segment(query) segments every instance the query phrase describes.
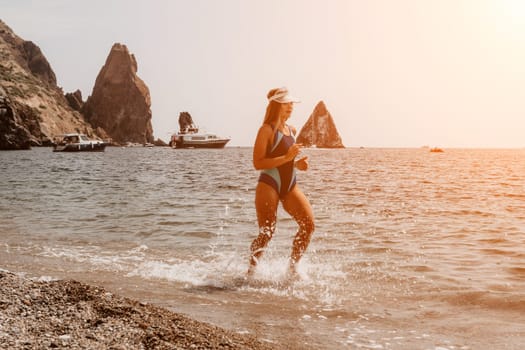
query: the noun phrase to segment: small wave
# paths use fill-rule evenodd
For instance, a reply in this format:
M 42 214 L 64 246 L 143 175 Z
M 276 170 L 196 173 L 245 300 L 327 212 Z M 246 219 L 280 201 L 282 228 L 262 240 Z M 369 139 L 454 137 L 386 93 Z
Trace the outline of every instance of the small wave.
M 506 193 L 504 193 L 503 196 L 508 198 L 519 199 L 524 200 L 525 198 L 525 194 Z
M 457 215 L 468 216 L 491 217 L 493 217 L 497 216 L 493 213 L 476 210 L 471 210 L 463 209 L 465 210 L 460 210 L 456 212 Z
M 388 253 L 392 252 L 392 249 L 387 247 L 364 247 L 360 249 L 358 249 L 362 252 L 368 254 L 373 254 Z
M 68 167 L 52 166 L 50 169 L 51 172 L 53 173 L 57 172 L 58 173 L 68 172 L 72 172 L 76 170 Z
M 127 218 L 139 218 L 154 217 L 156 214 L 153 212 L 137 212 L 130 214 L 126 215 Z
M 519 213 L 519 214 L 523 213 L 525 207 L 523 206 L 512 206 L 510 205 L 506 207 L 505 210 L 511 213 Z M 522 218 L 524 217 L 520 216 L 521 219 L 524 219 Z
M 473 291 L 471 292 L 460 293 L 451 295 L 444 297 L 445 301 L 457 306 L 471 306 L 506 311 L 514 311 L 520 313 L 525 312 L 525 296 L 521 293 L 503 293 L 483 291 Z
M 145 259 L 145 253 L 149 248 L 143 244 L 136 247 L 116 253 L 116 252 L 103 251 L 99 246 L 91 246 L 51 247 L 47 246 L 30 248 L 37 251 L 36 255 L 42 257 L 59 259 L 67 263 L 80 263 L 89 265 L 96 269 L 116 271 L 125 271 L 130 266 L 134 266 Z
M 521 280 L 525 280 L 525 267 L 514 267 L 506 269 L 510 272 L 514 279 Z
M 406 265 L 408 266 L 404 266 L 403 268 L 416 272 L 430 272 L 435 271 L 434 269 L 428 266 L 424 265 Z
M 511 284 L 507 283 L 503 284 L 491 284 L 487 286 L 487 289 L 492 292 L 505 292 L 512 293 L 514 288 Z
M 54 277 L 48 276 L 38 276 L 40 277 L 31 278 L 31 280 L 38 282 L 51 282 L 56 281 L 59 279 Z
M 485 249 L 481 249 L 480 251 L 486 254 L 492 255 L 507 256 L 511 257 L 516 256 L 517 253 L 513 251 L 504 250 L 504 249 L 491 248 L 487 248 Z
M 148 279 L 162 279 L 182 283 L 188 283 L 193 286 L 206 285 L 220 286 L 212 281 L 217 281 L 216 277 L 221 275 L 221 271 L 224 273 L 224 261 L 221 263 L 217 261 L 213 262 L 209 262 L 201 260 L 186 260 L 174 259 L 170 261 L 149 260 L 141 263 L 126 275 L 131 276 L 137 276 Z
M 502 244 L 510 242 L 507 239 L 503 238 L 492 238 L 490 239 L 481 239 L 477 241 L 479 242 L 491 244 Z
M 183 224 L 184 224 L 184 222 L 178 221 L 161 221 L 157 223 L 157 224 L 161 226 L 177 226 Z
M 187 231 L 180 235 L 182 236 L 189 237 L 202 238 L 207 239 L 212 238 L 216 236 L 216 233 L 207 231 Z
M 192 293 L 212 293 L 230 290 L 238 290 L 262 293 L 279 296 L 290 296 L 304 300 L 315 300 L 324 304 L 334 305 L 342 299 L 335 291 L 333 285 L 330 281 L 335 280 L 342 284 L 346 274 L 335 271 L 327 271 L 323 268 L 323 272 L 318 272 L 319 266 L 304 260 L 298 270 L 300 279 L 291 281 L 287 273 L 287 258 L 266 259 L 260 263 L 252 279 L 246 280 L 247 257 L 239 257 L 238 255 L 216 254 L 204 259 L 198 257 L 181 259 L 177 258 L 165 260 L 151 260 L 143 261 L 127 273 L 127 277 L 140 277 L 146 279 L 159 279 L 181 284 L 184 291 Z
M 439 217 L 462 216 L 472 216 L 476 217 L 489 218 L 496 217 L 496 214 L 489 212 L 482 211 L 478 210 L 460 209 L 458 210 L 444 210 L 428 211 L 428 213 Z
M 233 190 L 242 189 L 242 187 L 237 185 L 225 184 L 218 184 L 217 187 L 217 189 L 226 190 Z
M 176 258 L 172 258 L 164 260 L 146 260 L 141 262 L 128 272 L 127 276 L 137 276 L 148 279 L 164 279 L 164 280 L 187 284 L 187 288 L 197 287 L 208 288 L 226 288 L 225 281 L 231 281 L 233 277 L 244 275 L 246 266 L 245 264 L 241 264 L 238 256 L 229 256 L 225 254 L 221 255 L 215 255 L 207 259 L 203 259 L 195 257 Z

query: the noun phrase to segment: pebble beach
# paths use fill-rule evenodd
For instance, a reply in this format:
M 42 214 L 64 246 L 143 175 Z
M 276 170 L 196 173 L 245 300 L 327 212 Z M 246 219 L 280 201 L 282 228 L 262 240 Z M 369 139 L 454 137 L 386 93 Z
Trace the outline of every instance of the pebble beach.
M 0 349 L 49 349 L 56 348 L 79 349 L 249 349 L 262 350 L 279 349 L 275 345 L 262 342 L 251 336 L 235 333 L 206 323 L 198 322 L 187 317 L 156 306 L 116 295 L 100 287 L 92 286 L 72 280 L 42 281 L 27 278 L 2 270 L 0 274 Z

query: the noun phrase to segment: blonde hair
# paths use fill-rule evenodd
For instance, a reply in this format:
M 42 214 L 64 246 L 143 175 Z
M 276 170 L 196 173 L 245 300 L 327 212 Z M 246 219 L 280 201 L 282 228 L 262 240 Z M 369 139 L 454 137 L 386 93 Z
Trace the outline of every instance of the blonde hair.
M 272 125 L 272 123 L 275 124 L 279 115 L 281 110 L 281 103 L 272 100 L 268 104 L 267 109 L 266 107 L 266 112 L 263 123 L 264 124 Z M 281 88 L 275 88 L 270 90 L 267 94 L 267 98 L 269 99 Z M 277 127 L 275 125 L 271 128 Z

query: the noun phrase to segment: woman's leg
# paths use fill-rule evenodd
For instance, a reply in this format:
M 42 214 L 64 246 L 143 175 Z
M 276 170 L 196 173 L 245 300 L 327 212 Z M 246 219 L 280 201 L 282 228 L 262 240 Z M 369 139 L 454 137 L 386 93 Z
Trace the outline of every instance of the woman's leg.
M 275 231 L 277 209 L 279 201 L 279 197 L 274 188 L 267 184 L 260 181 L 256 187 L 255 204 L 259 229 L 258 237 L 252 242 L 251 247 L 250 265 L 248 271 L 249 275 L 253 274 L 259 258 L 262 256 L 267 245 L 271 239 Z
M 309 244 L 310 240 L 315 228 L 313 212 L 312 208 L 307 198 L 297 185 L 286 196 L 283 200 L 283 207 L 296 221 L 299 227 L 294 239 L 290 261 L 290 268 L 291 272 L 295 272 L 296 264 L 298 263 Z

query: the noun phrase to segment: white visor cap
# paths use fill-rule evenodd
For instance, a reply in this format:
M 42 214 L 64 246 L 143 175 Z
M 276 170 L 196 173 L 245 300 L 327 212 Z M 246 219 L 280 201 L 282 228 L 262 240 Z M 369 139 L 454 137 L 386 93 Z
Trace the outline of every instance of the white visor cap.
M 269 102 L 274 101 L 280 103 L 288 103 L 292 102 L 293 103 L 297 103 L 301 102 L 298 98 L 291 96 L 288 94 L 288 90 L 285 86 L 281 88 L 277 89 L 277 91 L 270 97 L 268 99 Z

